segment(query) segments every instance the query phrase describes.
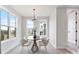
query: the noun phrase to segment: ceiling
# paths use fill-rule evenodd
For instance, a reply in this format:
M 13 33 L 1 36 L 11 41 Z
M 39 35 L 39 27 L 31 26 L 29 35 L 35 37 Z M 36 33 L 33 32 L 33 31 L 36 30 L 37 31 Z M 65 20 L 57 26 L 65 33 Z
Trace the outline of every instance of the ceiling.
M 12 5 L 10 6 L 23 16 L 33 16 L 33 9 L 36 9 L 36 15 L 39 16 L 49 16 L 51 12 L 52 8 L 57 7 L 55 5 L 51 6 L 53 5 Z
M 59 6 L 60 5 L 10 5 L 10 7 L 12 7 L 15 11 L 16 9 L 16 13 L 17 12 L 23 16 L 33 16 L 33 9 L 36 9 L 36 16 L 46 16 L 46 17 L 50 16 L 51 13 L 54 7 L 55 8 Z M 60 6 L 65 7 L 69 9 L 69 8 L 71 9 L 75 8 L 74 9 L 78 8 L 79 10 L 79 6 L 77 5 L 62 5 Z

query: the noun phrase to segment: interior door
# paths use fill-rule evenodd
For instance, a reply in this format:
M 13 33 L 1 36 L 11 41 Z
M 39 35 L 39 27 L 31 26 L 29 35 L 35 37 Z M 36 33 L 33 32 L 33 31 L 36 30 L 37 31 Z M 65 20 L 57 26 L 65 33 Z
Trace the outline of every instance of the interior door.
M 76 32 L 75 25 L 75 11 L 73 12 L 68 15 L 68 42 L 75 44 L 76 44 L 75 38 L 76 40 L 76 37 L 75 33 L 76 35 L 75 30 Z

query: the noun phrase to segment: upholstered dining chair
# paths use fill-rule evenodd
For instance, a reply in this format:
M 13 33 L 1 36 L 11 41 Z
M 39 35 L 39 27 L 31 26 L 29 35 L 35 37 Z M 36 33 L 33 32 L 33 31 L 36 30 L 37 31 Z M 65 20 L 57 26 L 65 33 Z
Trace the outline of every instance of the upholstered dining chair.
M 41 49 L 42 46 L 45 47 L 46 52 L 47 50 L 47 46 L 49 42 L 49 38 L 48 40 L 46 37 L 41 39 L 43 40 L 41 41 L 39 41 L 39 48 Z
M 27 47 L 31 45 L 31 42 L 26 38 L 25 37 L 22 41 L 22 47 L 27 46 Z
M 28 51 L 31 44 L 28 39 L 25 40 L 24 38 L 21 42 L 21 49 L 23 50 L 27 50 Z

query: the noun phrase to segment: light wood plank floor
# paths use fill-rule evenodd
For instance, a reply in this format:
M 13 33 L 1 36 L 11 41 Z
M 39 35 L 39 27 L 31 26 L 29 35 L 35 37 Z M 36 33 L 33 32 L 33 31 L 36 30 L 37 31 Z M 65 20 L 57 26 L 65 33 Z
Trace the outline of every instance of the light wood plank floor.
M 31 45 L 30 47 L 26 47 L 25 45 L 25 47 L 21 47 L 20 45 L 8 52 L 6 53 L 9 54 L 71 54 L 71 52 L 66 49 L 56 49 L 49 43 L 47 47 L 47 52 L 43 46 L 42 48 L 37 51 L 39 52 L 33 53 L 31 50 Z

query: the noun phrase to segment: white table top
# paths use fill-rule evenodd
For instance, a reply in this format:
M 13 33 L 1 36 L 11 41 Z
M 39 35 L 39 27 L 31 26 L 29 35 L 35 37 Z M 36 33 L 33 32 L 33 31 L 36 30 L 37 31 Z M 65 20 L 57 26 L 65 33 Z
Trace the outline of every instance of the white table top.
M 27 39 L 32 40 L 33 40 L 33 36 L 28 36 Z
M 28 36 L 27 39 L 30 40 L 34 40 L 33 36 Z M 37 40 L 40 40 L 39 36 L 38 38 L 37 36 Z

